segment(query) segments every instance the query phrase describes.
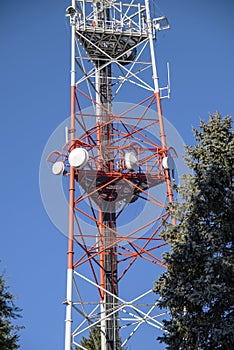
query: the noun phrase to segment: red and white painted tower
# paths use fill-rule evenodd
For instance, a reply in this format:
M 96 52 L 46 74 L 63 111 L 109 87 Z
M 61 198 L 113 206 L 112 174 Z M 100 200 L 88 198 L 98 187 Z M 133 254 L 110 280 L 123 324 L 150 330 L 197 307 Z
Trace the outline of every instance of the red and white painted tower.
M 166 17 L 152 18 L 149 0 L 140 1 L 90 0 L 73 0 L 66 12 L 71 28 L 71 107 L 70 124 L 68 128 L 68 139 L 63 151 L 51 153 L 47 159 L 53 163 L 53 172 L 57 175 L 64 174 L 65 181 L 69 181 L 68 196 L 69 208 L 68 247 L 65 343 L 65 350 L 80 348 L 85 349 L 83 337 L 91 337 L 96 350 L 117 350 L 125 348 L 145 323 L 157 329 L 163 328 L 156 312 L 157 302 L 152 291 L 153 280 L 147 291 L 136 294 L 134 283 L 144 285 L 144 273 L 150 264 L 164 266 L 160 255 L 166 244 L 159 236 L 160 229 L 169 216 L 165 209 L 165 200 L 172 203 L 171 174 L 173 167 L 173 153 L 167 146 L 162 111 L 161 100 L 169 95 L 169 86 L 160 89 L 156 65 L 155 42 L 158 32 L 169 27 Z M 143 303 L 144 297 L 151 297 L 152 302 Z

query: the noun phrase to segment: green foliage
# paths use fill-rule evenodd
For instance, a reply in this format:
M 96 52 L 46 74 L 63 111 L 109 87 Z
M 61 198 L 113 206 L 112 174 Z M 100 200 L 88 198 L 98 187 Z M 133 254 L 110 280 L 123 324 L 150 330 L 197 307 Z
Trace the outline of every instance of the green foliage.
M 89 336 L 88 338 L 82 337 L 81 344 L 84 347 L 88 350 L 100 350 L 101 348 L 101 335 L 100 328 L 96 326 L 90 329 Z M 82 348 L 78 347 L 77 346 L 77 350 L 79 350 Z
M 90 329 L 89 336 L 88 338 L 82 337 L 81 342 L 81 346 L 87 349 L 88 350 L 101 350 L 101 332 L 100 327 L 96 325 Z M 126 347 L 122 348 L 121 345 L 121 339 L 119 339 L 119 341 L 116 347 L 118 348 L 116 350 L 124 349 L 122 350 L 128 350 L 128 348 Z M 76 350 L 81 350 L 82 348 L 78 346 L 77 348 L 76 346 Z
M 201 121 L 199 130 L 194 130 L 196 145 L 187 148 L 186 162 L 193 173 L 183 177 L 183 184 L 177 188 L 180 199 L 173 204 L 173 214 L 176 220 L 176 225 L 166 224 L 161 236 L 171 244 L 171 251 L 163 255 L 168 266 L 168 270 L 156 281 L 154 290 L 161 296 L 160 308 L 169 308 L 170 319 L 164 321 L 165 333 L 159 340 L 166 343 L 169 350 L 227 350 L 234 349 L 234 329 L 233 325 L 234 313 L 234 266 L 233 243 L 234 221 L 234 134 L 231 123 L 231 117 L 222 117 L 218 112 L 210 117 L 208 122 Z
M 20 316 L 20 309 L 14 305 L 14 298 L 10 292 L 9 293 L 9 288 L 6 284 L 6 279 L 4 279 L 4 273 L 0 275 L 0 349 L 5 350 L 14 350 L 19 348 L 18 341 L 19 338 L 18 331 L 21 327 L 16 326 L 11 322 Z

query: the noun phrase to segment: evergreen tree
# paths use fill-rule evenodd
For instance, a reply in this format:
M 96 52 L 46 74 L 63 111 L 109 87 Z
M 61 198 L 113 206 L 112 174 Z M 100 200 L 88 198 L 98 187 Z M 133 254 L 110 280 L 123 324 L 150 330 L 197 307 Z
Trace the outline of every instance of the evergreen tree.
M 87 349 L 88 350 L 101 350 L 101 332 L 100 327 L 96 325 L 90 329 L 88 338 L 82 337 L 81 342 L 81 346 Z M 117 350 L 123 349 L 124 350 L 128 350 L 128 348 L 126 347 L 122 348 L 121 345 L 121 339 L 119 339 L 119 341 L 117 345 Z M 76 350 L 81 350 L 82 348 L 78 346 L 77 348 L 76 346 Z
M 11 322 L 20 316 L 20 309 L 14 305 L 14 298 L 10 292 L 9 293 L 9 288 L 6 284 L 6 280 L 4 277 L 4 272 L 0 276 L 0 350 L 14 350 L 19 348 L 18 341 L 19 338 L 18 331 L 21 327 L 16 326 Z
M 192 173 L 183 177 L 183 184 L 177 188 L 179 198 L 170 208 L 176 220 L 176 225 L 166 224 L 161 236 L 171 244 L 171 251 L 163 255 L 168 267 L 167 271 L 156 281 L 154 290 L 161 296 L 160 307 L 169 309 L 170 318 L 164 321 L 165 333 L 159 340 L 167 344 L 167 349 L 172 350 L 229 350 L 234 349 L 234 329 L 233 325 L 234 315 L 234 260 L 233 249 L 234 215 L 234 133 L 232 129 L 231 117 L 222 117 L 218 112 L 210 117 L 208 122 L 201 121 L 199 130 L 194 129 L 195 139 L 195 146 L 186 147 L 186 161 Z
M 101 333 L 100 328 L 96 326 L 90 329 L 89 336 L 88 338 L 82 337 L 81 341 L 81 345 L 87 349 L 90 350 L 100 350 L 101 348 Z M 77 346 L 77 350 L 81 350 L 81 348 Z

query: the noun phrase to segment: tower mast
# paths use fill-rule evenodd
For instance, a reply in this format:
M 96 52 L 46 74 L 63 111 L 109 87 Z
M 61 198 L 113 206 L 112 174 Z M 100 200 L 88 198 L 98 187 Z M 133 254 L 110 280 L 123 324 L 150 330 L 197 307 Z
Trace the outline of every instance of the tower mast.
M 158 236 L 163 220 L 168 219 L 168 213 L 161 213 L 147 223 L 143 223 L 124 233 L 118 231 L 118 220 L 129 205 L 141 200 L 152 202 L 163 209 L 164 204 L 147 191 L 165 182 L 168 202 L 174 201 L 170 181 L 170 166 L 162 166 L 162 161 L 168 158 L 169 152 L 166 142 L 161 102 L 162 98 L 156 66 L 154 43 L 157 30 L 167 29 L 160 24 L 165 22 L 165 16 L 152 20 L 150 12 L 149 0 L 137 3 L 133 0 L 126 4 L 112 0 L 72 0 L 71 6 L 67 7 L 67 15 L 70 19 L 71 31 L 71 94 L 70 139 L 65 148 L 69 155 L 61 154 L 62 161 L 67 169 L 64 173 L 69 179 L 69 191 L 67 284 L 65 332 L 65 350 L 72 350 L 74 345 L 86 349 L 74 340 L 84 331 L 91 330 L 95 327 L 100 331 L 101 350 L 121 350 L 132 337 L 143 322 L 147 322 L 157 328 L 163 327 L 150 313 L 157 307 L 154 302 L 148 312 L 142 311 L 136 302 L 150 292 L 144 293 L 128 302 L 119 296 L 119 283 L 138 258 L 163 266 L 163 261 L 152 253 L 157 249 L 161 249 L 165 244 Z M 116 116 L 112 101 L 126 82 L 153 94 L 136 104 L 145 110 L 138 116 L 134 106 Z M 92 305 L 88 300 L 85 304 L 81 296 L 79 284 L 73 282 L 78 277 L 96 287 L 99 298 L 97 306 L 90 312 L 86 312 L 85 305 Z M 83 113 L 78 100 L 78 95 L 85 97 L 93 104 L 94 113 Z M 119 326 L 121 322 L 127 327 L 129 322 L 135 327 L 123 341 Z M 93 222 L 96 234 L 89 232 L 89 224 L 82 228 L 79 222 L 78 213 L 83 215 L 88 223 Z M 159 126 L 161 145 L 150 133 L 149 128 L 150 124 Z M 148 84 L 140 74 L 150 67 L 153 76 L 152 85 Z M 93 275 L 93 280 L 76 269 L 88 263 Z M 75 326 L 74 310 L 83 315 L 84 319 L 79 326 Z M 150 115 L 150 109 L 155 104 L 157 108 L 157 120 Z M 140 57 L 149 46 L 150 62 Z M 95 120 L 94 125 L 87 128 L 85 118 Z M 81 256 L 73 258 L 77 247 L 81 248 Z M 83 76 L 77 79 L 76 67 L 81 69 Z M 120 274 L 117 267 L 120 261 L 125 266 Z M 78 87 L 86 82 L 86 92 Z M 74 290 L 78 296 L 79 302 L 75 301 Z M 75 193 L 79 186 L 84 192 Z M 121 317 L 119 312 L 124 312 L 127 317 Z M 77 126 L 81 129 L 81 133 L 77 133 Z M 89 211 L 85 200 L 89 202 Z M 95 350 L 100 350 L 96 343 Z M 70 155 L 74 156 L 71 162 Z

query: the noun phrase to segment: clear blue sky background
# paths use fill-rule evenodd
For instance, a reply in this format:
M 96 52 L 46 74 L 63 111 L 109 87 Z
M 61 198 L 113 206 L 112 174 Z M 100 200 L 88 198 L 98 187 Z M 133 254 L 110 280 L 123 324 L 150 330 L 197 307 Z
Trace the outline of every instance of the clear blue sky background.
M 1 234 L 0 257 L 1 261 L 0 269 L 6 268 L 12 293 L 18 295 L 17 305 L 23 308 L 22 324 L 26 327 L 22 334 L 20 343 L 23 350 L 62 350 L 64 339 L 64 306 L 60 304 L 65 298 L 66 256 L 66 238 L 56 230 L 48 218 L 41 201 L 38 180 L 39 163 L 44 146 L 51 133 L 69 114 L 69 61 L 70 53 L 69 28 L 65 22 L 64 12 L 70 1 L 59 0 L 21 1 L 12 0 L 0 2 L 0 99 L 2 171 L 0 184 L 1 190 L 0 230 Z M 195 0 L 157 0 L 157 4 L 161 12 L 169 18 L 172 29 L 159 35 L 157 46 L 158 66 L 163 85 L 166 74 L 165 64 L 169 60 L 171 67 L 172 99 L 163 103 L 164 115 L 177 129 L 187 144 L 193 143 L 191 127 L 198 126 L 200 117 L 207 119 L 208 114 L 218 110 L 225 115 L 229 114 L 234 115 L 234 94 L 233 90 L 234 74 L 234 0 Z M 163 348 L 155 343 L 149 350 Z M 144 340 L 142 340 L 139 349 L 144 349 Z

